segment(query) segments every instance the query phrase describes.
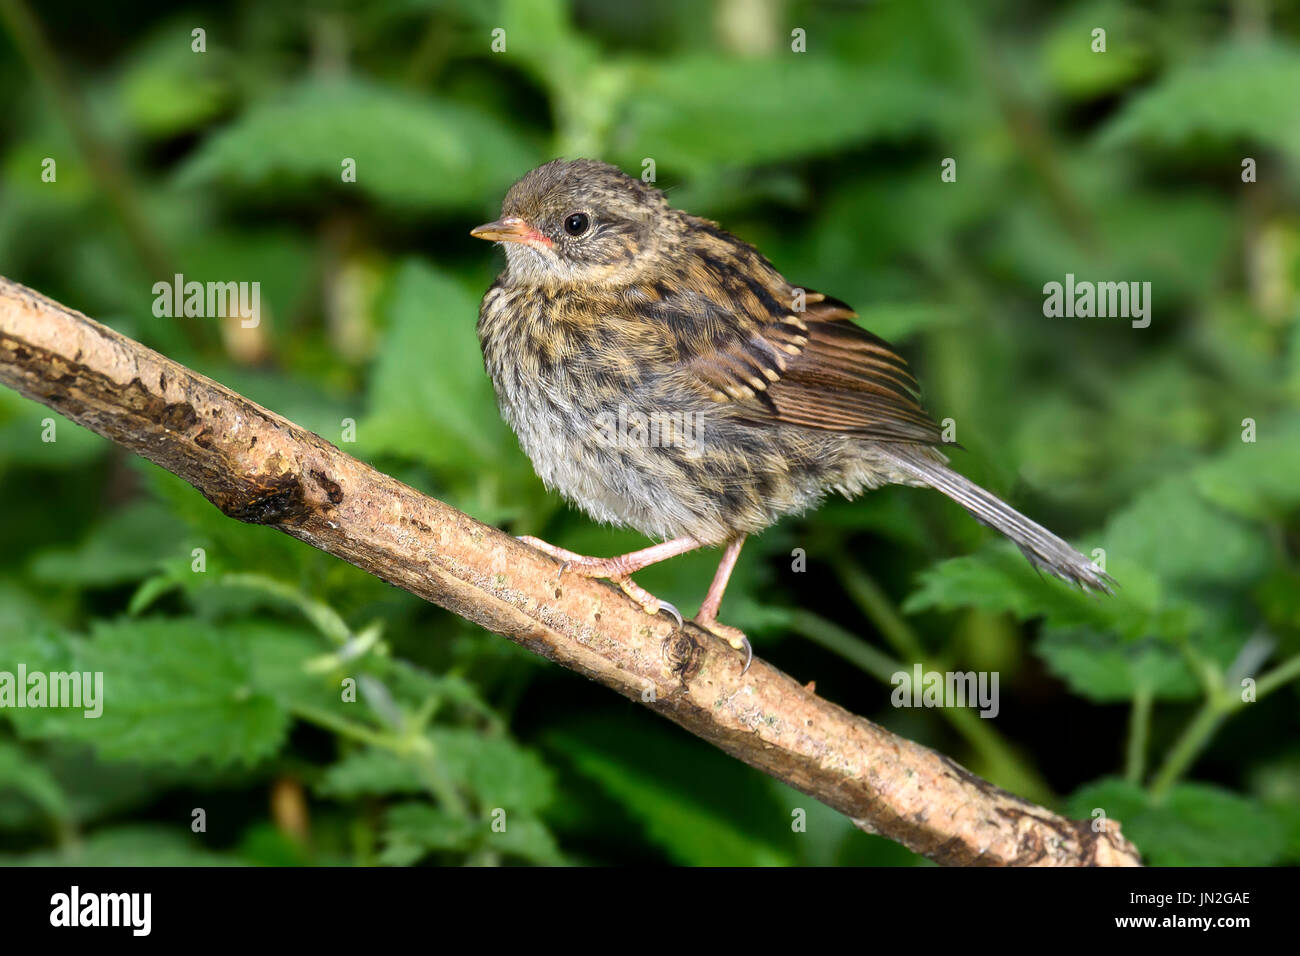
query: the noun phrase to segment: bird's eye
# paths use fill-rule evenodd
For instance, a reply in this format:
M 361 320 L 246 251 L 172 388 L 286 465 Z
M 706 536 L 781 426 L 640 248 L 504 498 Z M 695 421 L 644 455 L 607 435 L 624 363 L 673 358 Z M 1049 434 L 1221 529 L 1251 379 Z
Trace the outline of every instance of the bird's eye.
M 578 236 L 586 232 L 589 227 L 589 216 L 584 213 L 578 212 L 568 215 L 564 221 L 564 229 L 571 236 Z

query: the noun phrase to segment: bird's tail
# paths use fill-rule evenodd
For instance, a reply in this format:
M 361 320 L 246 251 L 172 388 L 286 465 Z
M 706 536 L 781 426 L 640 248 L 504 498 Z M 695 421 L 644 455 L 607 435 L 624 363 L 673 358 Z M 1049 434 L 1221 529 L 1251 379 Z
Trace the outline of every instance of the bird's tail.
M 1065 541 L 1029 519 L 992 494 L 947 466 L 939 456 L 924 446 L 892 444 L 883 449 L 900 468 L 923 484 L 943 493 L 966 509 L 975 519 L 1001 533 L 1015 543 L 1031 564 L 1081 588 L 1111 593 L 1113 580 Z

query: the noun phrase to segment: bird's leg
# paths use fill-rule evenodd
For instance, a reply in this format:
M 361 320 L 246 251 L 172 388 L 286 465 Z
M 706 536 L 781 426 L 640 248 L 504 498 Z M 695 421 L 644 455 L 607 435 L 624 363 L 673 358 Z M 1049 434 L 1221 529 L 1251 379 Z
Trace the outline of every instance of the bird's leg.
M 606 558 L 584 556 L 558 547 L 535 537 L 523 536 L 519 540 L 563 562 L 559 574 L 571 571 L 587 577 L 607 579 L 616 584 L 648 613 L 654 615 L 662 609 L 668 611 L 681 626 L 682 618 L 675 606 L 654 596 L 631 580 L 630 575 L 648 566 L 699 548 L 702 544 L 693 537 L 685 536 L 622 555 Z
M 693 623 L 728 642 L 735 649 L 744 650 L 746 657 L 742 675 L 748 670 L 752 660 L 752 648 L 745 634 L 737 628 L 718 623 L 717 616 L 725 590 L 744 542 L 744 535 L 735 539 L 727 545 L 709 590 Z

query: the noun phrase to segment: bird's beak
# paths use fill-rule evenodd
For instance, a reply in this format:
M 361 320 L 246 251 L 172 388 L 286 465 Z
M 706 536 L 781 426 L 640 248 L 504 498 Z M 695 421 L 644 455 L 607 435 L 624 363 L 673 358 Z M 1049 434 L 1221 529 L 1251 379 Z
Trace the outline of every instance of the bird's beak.
M 471 230 L 470 236 L 491 241 L 505 241 L 543 244 L 549 246 L 551 241 L 520 217 L 508 217 L 481 225 Z

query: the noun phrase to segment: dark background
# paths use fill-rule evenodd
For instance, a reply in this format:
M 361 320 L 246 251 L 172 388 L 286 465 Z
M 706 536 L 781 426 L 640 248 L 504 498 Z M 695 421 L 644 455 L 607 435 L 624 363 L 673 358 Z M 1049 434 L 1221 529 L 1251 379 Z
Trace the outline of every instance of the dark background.
M 473 333 L 479 298 L 501 264 L 500 252 L 467 236 L 520 174 L 555 155 L 602 157 L 639 176 L 648 158 L 670 200 L 751 240 L 793 281 L 843 298 L 914 363 L 934 415 L 956 425 L 955 466 L 1087 551 L 1101 547 L 1120 592 L 1103 600 L 1039 578 L 1018 555 L 936 493 L 892 488 L 782 524 L 748 543 L 722 611 L 770 661 L 832 700 L 947 754 L 1004 787 L 1078 817 L 1116 816 L 1152 864 L 1275 864 L 1300 862 L 1300 576 L 1297 559 L 1300 501 L 1300 11 L 1294 3 L 778 2 L 445 2 L 177 4 L 0 3 L 0 271 L 197 369 L 479 519 L 586 553 L 613 554 L 645 545 L 637 535 L 595 527 L 543 489 L 496 410 Z M 452 863 L 910 864 L 918 859 L 602 689 L 278 533 L 232 523 L 179 481 L 8 391 L 0 391 L 0 668 L 103 670 L 110 699 L 99 721 L 65 711 L 0 710 L 0 858 L 9 863 Z M 890 674 L 920 662 L 929 669 L 997 671 L 1001 713 L 892 708 Z M 262 322 L 153 316 L 153 284 L 180 271 L 188 280 L 261 282 Z M 1077 279 L 1152 283 L 1152 322 L 1043 316 L 1043 285 Z M 637 576 L 653 592 L 693 611 L 707 586 L 717 554 L 686 556 Z M 339 702 L 340 679 L 361 679 L 359 703 Z M 1258 702 L 1241 702 L 1244 677 L 1258 679 Z M 341 158 L 356 159 L 356 183 L 340 182 Z M 506 833 L 490 832 L 493 810 L 506 811 Z M 191 51 L 193 29 L 206 30 L 206 53 Z

